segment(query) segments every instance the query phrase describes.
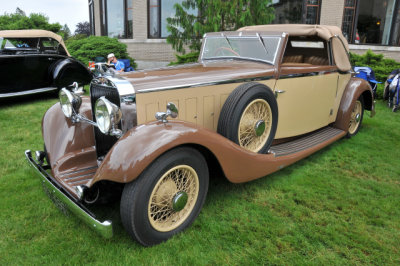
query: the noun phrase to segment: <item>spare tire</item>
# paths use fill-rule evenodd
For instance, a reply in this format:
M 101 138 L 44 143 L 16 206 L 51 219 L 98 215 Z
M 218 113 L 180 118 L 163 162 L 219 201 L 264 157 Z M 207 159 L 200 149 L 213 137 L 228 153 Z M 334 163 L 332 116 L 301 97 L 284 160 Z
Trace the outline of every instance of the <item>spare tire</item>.
M 278 108 L 276 100 L 272 91 L 269 87 L 259 83 L 251 82 L 239 86 L 230 94 L 223 106 L 219 118 L 217 132 L 244 148 L 255 153 L 267 153 L 274 138 L 276 132 L 278 119 Z

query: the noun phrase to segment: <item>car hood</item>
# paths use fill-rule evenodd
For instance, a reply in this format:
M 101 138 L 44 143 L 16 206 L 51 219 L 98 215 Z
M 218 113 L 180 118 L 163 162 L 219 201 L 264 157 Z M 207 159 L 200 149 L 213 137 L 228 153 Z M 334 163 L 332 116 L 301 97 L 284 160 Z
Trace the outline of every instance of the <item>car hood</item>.
M 177 66 L 126 73 L 122 74 L 121 76 L 132 84 L 137 93 L 157 90 L 196 86 L 207 84 L 211 84 L 227 82 L 235 80 L 254 78 L 266 78 L 274 76 L 274 66 L 259 62 L 240 60 L 214 60 L 200 63 L 188 64 Z

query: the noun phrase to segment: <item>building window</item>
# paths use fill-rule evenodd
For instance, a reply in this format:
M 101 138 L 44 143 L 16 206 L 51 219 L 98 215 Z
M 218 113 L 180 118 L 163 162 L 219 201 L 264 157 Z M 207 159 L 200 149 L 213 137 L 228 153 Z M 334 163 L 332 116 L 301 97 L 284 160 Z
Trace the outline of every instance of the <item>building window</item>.
M 320 12 L 321 0 L 272 0 L 272 4 L 275 10 L 275 18 L 272 23 L 275 24 L 294 24 L 298 23 L 313 24 L 318 24 L 320 20 Z
M 320 0 L 307 0 L 305 6 L 305 13 L 304 11 L 305 17 L 305 23 L 308 24 L 319 24 L 320 17 L 319 12 L 320 14 Z
M 132 10 L 133 0 L 101 0 L 101 23 L 102 27 L 101 31 L 101 35 L 106 35 L 110 37 L 123 38 L 132 38 L 132 27 L 133 15 Z
M 148 0 L 148 38 L 165 38 L 169 36 L 169 33 L 167 29 L 167 18 L 175 16 L 175 11 L 174 4 L 181 4 L 184 0 Z M 197 10 L 192 9 L 188 11 L 191 14 L 196 14 Z
M 356 0 L 345 0 L 342 25 L 342 30 L 343 34 L 349 42 L 353 42 L 354 38 L 353 37 L 353 31 L 356 14 Z M 358 36 L 356 42 L 358 42 L 359 37 Z
M 342 31 L 350 43 L 390 45 L 399 45 L 400 23 L 399 4 L 400 0 L 345 0 L 342 27 Z
M 90 33 L 91 35 L 95 35 L 95 25 L 94 20 L 95 22 L 94 17 L 94 5 L 93 0 L 89 0 L 89 17 L 90 29 Z

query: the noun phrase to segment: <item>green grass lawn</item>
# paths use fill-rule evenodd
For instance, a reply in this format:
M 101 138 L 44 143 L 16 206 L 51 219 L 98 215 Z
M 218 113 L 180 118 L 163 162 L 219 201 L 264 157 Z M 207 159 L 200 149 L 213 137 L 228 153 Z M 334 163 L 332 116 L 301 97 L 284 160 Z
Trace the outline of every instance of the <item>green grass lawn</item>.
M 115 218 L 115 236 L 108 240 L 102 238 L 75 217 L 63 215 L 43 192 L 38 178 L 32 176 L 24 155 L 24 149 L 38 150 L 43 148 L 40 128 L 42 115 L 58 99 L 42 97 L 38 100 L 20 99 L 0 103 L 0 265 L 18 264 L 105 264 L 109 265 L 154 264 L 326 264 L 400 264 L 400 112 L 394 114 L 381 102 L 377 103 L 377 115 L 371 119 L 366 111 L 362 128 L 357 136 L 351 139 L 343 139 L 307 158 L 274 174 L 246 184 L 231 184 L 223 178 L 212 178 L 206 202 L 197 220 L 184 232 L 157 246 L 145 248 L 130 239 L 123 229 L 119 217 L 119 203 L 104 206 L 102 211 Z

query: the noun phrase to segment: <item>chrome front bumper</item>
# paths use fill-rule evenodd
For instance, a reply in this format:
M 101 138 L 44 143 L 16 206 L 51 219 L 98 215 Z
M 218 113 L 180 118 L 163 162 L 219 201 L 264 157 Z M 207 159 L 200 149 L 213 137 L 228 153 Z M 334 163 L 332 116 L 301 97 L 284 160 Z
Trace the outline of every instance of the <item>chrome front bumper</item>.
M 111 238 L 113 234 L 112 226 L 112 222 L 107 220 L 103 222 L 98 221 L 90 211 L 84 206 L 79 202 L 72 197 L 66 194 L 68 192 L 63 192 L 63 188 L 46 172 L 45 166 L 43 166 L 33 159 L 32 154 L 30 150 L 26 150 L 25 153 L 26 158 L 34 170 L 34 171 L 41 179 L 44 190 L 55 204 L 62 212 L 66 214 L 70 212 L 77 216 L 85 223 L 101 235 L 106 238 Z

